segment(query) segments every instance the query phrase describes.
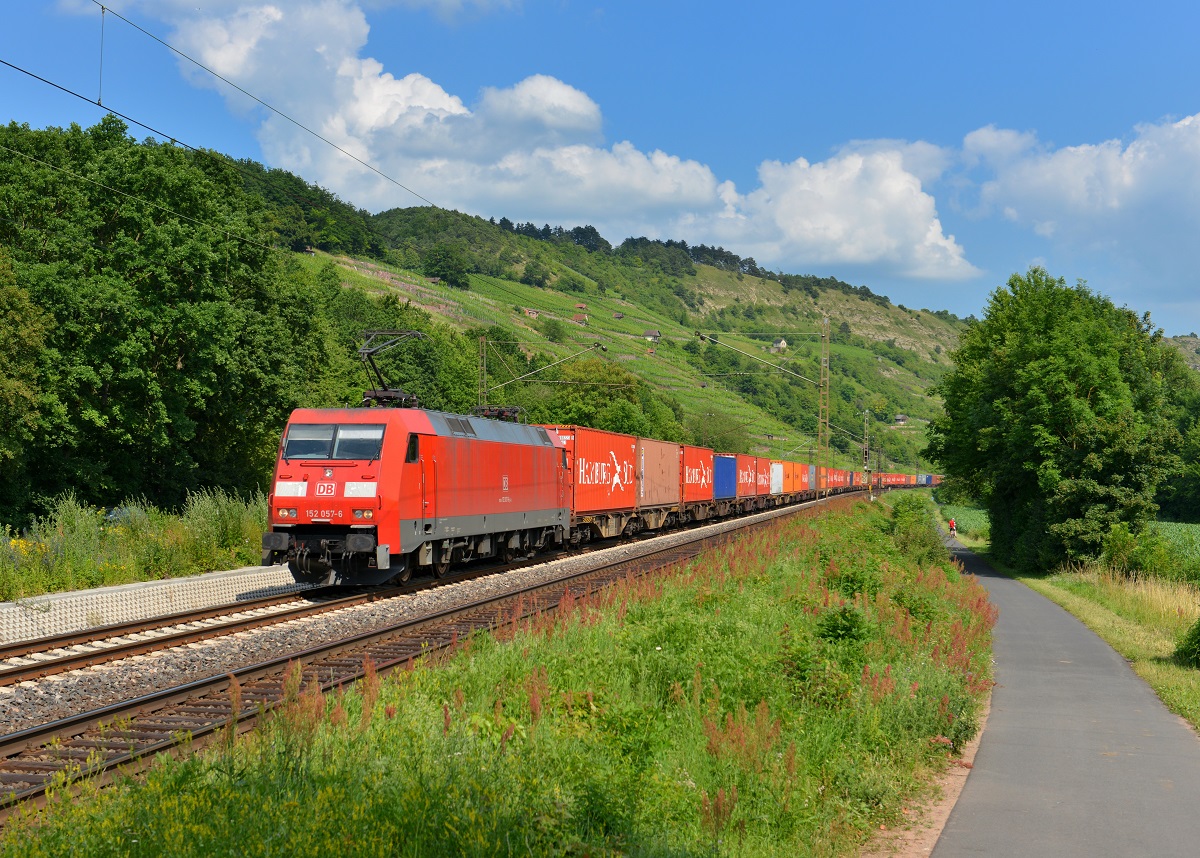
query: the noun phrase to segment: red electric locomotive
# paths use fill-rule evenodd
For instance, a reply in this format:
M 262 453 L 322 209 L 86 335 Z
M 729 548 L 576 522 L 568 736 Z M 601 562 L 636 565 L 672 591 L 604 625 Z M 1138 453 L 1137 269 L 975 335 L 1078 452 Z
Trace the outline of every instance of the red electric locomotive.
M 299 409 L 292 414 L 283 437 L 269 500 L 270 529 L 263 537 L 263 564 L 287 561 L 297 579 L 316 582 L 370 584 L 409 579 L 416 567 L 426 567 L 440 578 L 453 562 L 494 556 L 506 559 L 563 541 L 569 518 L 564 450 L 557 438 L 540 427 L 410 408 L 356 408 L 352 409 Z

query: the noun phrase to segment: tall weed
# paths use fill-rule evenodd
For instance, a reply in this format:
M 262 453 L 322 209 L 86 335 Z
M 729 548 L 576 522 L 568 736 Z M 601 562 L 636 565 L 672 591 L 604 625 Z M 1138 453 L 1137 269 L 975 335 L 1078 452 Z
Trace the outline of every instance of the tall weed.
M 219 490 L 203 490 L 188 496 L 182 515 L 176 516 L 157 509 L 142 499 L 131 499 L 111 511 L 85 506 L 70 492 L 56 499 L 48 514 L 36 520 L 28 530 L 19 534 L 6 527 L 0 537 L 0 601 L 10 601 L 50 593 L 182 576 L 258 563 L 260 537 L 266 521 L 266 497 L 260 493 L 246 501 Z

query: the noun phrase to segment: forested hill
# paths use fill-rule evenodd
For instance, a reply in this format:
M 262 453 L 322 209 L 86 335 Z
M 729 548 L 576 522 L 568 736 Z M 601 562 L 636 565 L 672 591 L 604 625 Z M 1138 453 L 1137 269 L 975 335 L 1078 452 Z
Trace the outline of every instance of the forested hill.
M 921 426 L 939 407 L 925 392 L 947 369 L 946 355 L 963 323 L 946 313 L 892 306 L 886 298 L 831 278 L 771 272 L 724 249 L 633 237 L 614 244 L 589 226 L 555 227 L 483 219 L 426 207 L 369 214 L 288 173 L 154 141 L 134 141 L 122 122 L 110 116 L 91 128 L 35 130 L 13 123 L 0 131 L 0 324 L 0 523 L 18 526 L 64 490 L 104 507 L 135 497 L 171 507 L 200 485 L 246 492 L 265 486 L 280 429 L 292 407 L 354 404 L 367 381 L 355 353 L 365 329 L 413 329 L 427 334 L 380 358 L 386 373 L 432 408 L 467 411 L 478 402 L 479 337 L 486 336 L 489 401 L 524 407 L 527 420 L 573 422 L 773 456 L 811 457 L 819 350 L 814 334 L 826 314 L 833 320 L 832 405 L 839 465 L 857 462 L 865 408 L 875 442 L 893 468 L 920 469 Z M 537 369 L 531 380 L 505 384 Z

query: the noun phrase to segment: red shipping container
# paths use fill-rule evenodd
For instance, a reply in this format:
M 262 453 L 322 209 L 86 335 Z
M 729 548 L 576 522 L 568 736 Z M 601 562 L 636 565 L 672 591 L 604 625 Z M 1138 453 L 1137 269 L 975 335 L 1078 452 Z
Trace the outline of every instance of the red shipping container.
M 771 485 L 770 462 L 768 458 L 760 457 L 756 457 L 756 495 L 764 496 L 770 494 Z
M 737 454 L 737 498 L 754 496 L 757 492 L 756 457 L 742 454 Z
M 637 465 L 638 485 L 637 508 L 679 505 L 681 496 L 680 468 L 681 456 L 681 446 L 677 443 L 641 438 L 637 440 Z
M 545 426 L 548 432 L 557 436 L 567 451 L 567 462 L 570 475 L 571 509 L 574 514 L 619 510 L 633 510 L 637 497 L 636 473 L 636 455 L 637 439 L 633 436 L 578 426 Z
M 714 452 L 706 448 L 684 445 L 683 449 L 681 479 L 684 502 L 710 501 L 714 499 L 713 475 L 714 459 Z

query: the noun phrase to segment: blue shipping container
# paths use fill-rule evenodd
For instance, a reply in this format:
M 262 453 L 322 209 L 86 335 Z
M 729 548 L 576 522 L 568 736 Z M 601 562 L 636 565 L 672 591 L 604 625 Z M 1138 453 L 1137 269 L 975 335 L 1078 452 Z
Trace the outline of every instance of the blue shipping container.
M 735 497 L 737 488 L 737 466 L 736 457 L 732 455 L 716 454 L 714 458 L 713 475 L 714 499 L 726 499 Z

